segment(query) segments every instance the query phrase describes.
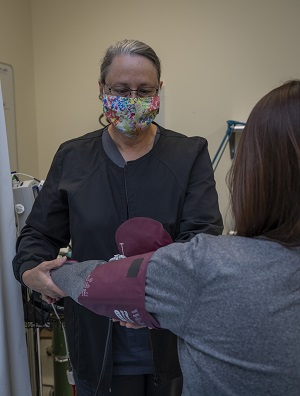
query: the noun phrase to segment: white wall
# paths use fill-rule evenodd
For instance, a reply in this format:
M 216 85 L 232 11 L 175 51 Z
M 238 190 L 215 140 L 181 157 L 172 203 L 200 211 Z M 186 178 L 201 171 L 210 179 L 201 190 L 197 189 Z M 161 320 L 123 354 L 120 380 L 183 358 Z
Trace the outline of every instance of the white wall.
M 33 59 L 33 50 L 31 16 L 31 7 L 30 0 L 0 0 L 0 62 L 8 64 L 13 67 L 15 94 L 16 126 L 17 136 L 17 146 L 19 171 L 31 174 L 36 175 L 38 171 L 37 146 L 35 109 L 34 82 Z
M 23 88 L 24 80 L 17 79 L 23 93 L 29 91 L 29 102 L 32 107 L 32 86 L 35 85 L 38 159 L 38 177 L 45 177 L 55 151 L 61 142 L 98 128 L 98 117 L 101 112 L 97 83 L 100 61 L 106 48 L 112 43 L 123 38 L 135 38 L 150 44 L 162 60 L 165 91 L 165 126 L 188 135 L 202 135 L 208 139 L 211 156 L 214 155 L 227 127 L 226 120 L 230 119 L 244 121 L 257 100 L 268 91 L 289 78 L 300 78 L 299 25 L 300 0 L 151 0 L 117 0 L 113 1 L 91 0 L 31 0 L 35 81 L 29 80 L 30 87 Z M 225 214 L 228 200 L 225 182 L 225 176 L 230 165 L 229 152 L 227 149 L 216 173 L 217 185 L 222 213 Z M 0 0 L 0 4 L 13 2 L 22 4 L 21 0 Z M 24 54 L 25 62 L 30 63 Z M 26 7 L 25 17 L 29 13 Z M 33 138 L 28 132 L 28 138 Z

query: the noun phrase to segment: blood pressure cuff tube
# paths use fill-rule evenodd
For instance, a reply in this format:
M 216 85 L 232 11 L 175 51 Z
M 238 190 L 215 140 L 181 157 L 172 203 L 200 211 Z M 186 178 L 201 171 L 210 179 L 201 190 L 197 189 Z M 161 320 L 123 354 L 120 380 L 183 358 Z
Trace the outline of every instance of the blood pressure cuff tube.
M 150 252 L 103 264 L 96 267 L 87 277 L 81 293 L 78 298 L 78 302 L 90 310 L 100 315 L 135 324 L 152 328 L 160 328 L 159 324 L 151 314 L 146 311 L 145 304 L 145 289 L 146 273 L 149 262 L 154 252 Z

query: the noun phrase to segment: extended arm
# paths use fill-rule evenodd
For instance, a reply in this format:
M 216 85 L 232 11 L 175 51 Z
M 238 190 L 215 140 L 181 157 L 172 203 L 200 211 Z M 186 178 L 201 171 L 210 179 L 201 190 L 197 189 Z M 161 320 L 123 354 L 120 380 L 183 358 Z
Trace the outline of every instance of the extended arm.
M 200 291 L 200 285 L 196 280 L 195 268 L 202 265 L 198 239 L 194 238 L 190 243 L 180 243 L 172 244 L 157 251 L 139 255 L 112 262 L 90 261 L 74 263 L 69 263 L 51 273 L 55 283 L 76 301 L 97 314 L 132 324 L 146 326 L 152 328 L 166 328 L 179 336 L 183 336 L 186 323 L 194 316 L 194 302 Z
M 108 263 L 94 260 L 83 262 L 73 262 L 67 263 L 62 267 L 51 272 L 51 276 L 56 284 L 65 291 L 65 295 L 70 297 L 77 302 L 94 312 L 100 315 L 135 324 L 152 328 L 160 328 L 159 323 L 147 311 L 145 307 L 145 283 L 147 267 L 153 252 L 142 255 L 139 255 Z
M 127 220 L 119 227 L 116 233 L 116 241 L 121 254 L 123 248 L 130 257 L 110 262 L 92 260 L 83 262 L 69 262 L 59 269 L 52 271 L 51 275 L 54 281 L 68 296 L 96 313 L 113 318 L 144 326 L 159 328 L 159 324 L 147 311 L 145 307 L 145 286 L 147 267 L 154 251 L 173 242 L 170 236 L 160 223 L 150 218 L 138 217 Z

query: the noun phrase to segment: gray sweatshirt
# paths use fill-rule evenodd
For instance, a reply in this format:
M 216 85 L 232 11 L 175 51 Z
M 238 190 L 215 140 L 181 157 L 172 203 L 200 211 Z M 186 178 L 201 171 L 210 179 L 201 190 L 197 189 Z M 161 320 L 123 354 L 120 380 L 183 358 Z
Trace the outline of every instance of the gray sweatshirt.
M 146 309 L 155 316 L 161 326 L 169 329 L 178 336 L 179 358 L 184 380 L 183 396 L 300 396 L 300 249 L 288 249 L 278 244 L 262 239 L 254 239 L 231 236 L 214 237 L 206 235 L 198 235 L 186 244 L 173 244 L 158 250 L 152 257 L 148 266 L 146 284 Z
M 172 244 L 159 250 L 153 254 L 146 269 L 145 302 L 146 309 L 159 323 L 162 328 L 167 328 L 178 336 L 179 358 L 184 380 L 182 396 L 300 396 L 300 248 L 290 249 L 264 239 L 243 238 L 234 236 L 211 236 L 200 233 L 189 242 Z M 52 272 L 54 281 L 77 301 L 87 277 L 101 262 L 91 261 L 84 264 L 66 265 L 58 270 Z M 113 296 L 115 284 L 112 278 L 100 275 L 109 273 L 100 271 L 96 284 L 100 290 L 111 286 Z M 100 310 L 113 299 L 104 292 L 99 302 Z

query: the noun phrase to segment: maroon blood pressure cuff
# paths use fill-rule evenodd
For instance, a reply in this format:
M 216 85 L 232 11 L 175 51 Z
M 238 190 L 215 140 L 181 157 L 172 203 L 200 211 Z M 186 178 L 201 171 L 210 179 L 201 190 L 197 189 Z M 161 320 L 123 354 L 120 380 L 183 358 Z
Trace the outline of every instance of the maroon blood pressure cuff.
M 115 239 L 119 252 L 127 257 L 140 254 L 143 254 L 147 252 L 154 252 L 159 248 L 167 245 L 173 242 L 170 234 L 166 231 L 161 223 L 153 219 L 145 217 L 136 217 L 127 220 L 119 226 L 115 234 Z
M 172 239 L 161 223 L 153 219 L 144 217 L 130 218 L 118 227 L 115 237 L 118 249 L 122 257 L 126 256 L 126 258 L 99 265 L 90 272 L 85 281 L 84 286 L 78 299 L 78 302 L 92 311 L 98 314 L 119 320 L 153 328 L 160 328 L 159 324 L 151 314 L 146 311 L 145 304 L 145 286 L 147 266 L 152 255 L 159 248 L 172 243 Z
M 90 273 L 86 279 L 84 287 L 78 299 L 79 303 L 97 314 L 151 328 L 160 328 L 159 324 L 150 313 L 148 313 L 145 307 L 145 286 L 147 266 L 154 252 L 150 252 L 103 264 L 98 266 Z

